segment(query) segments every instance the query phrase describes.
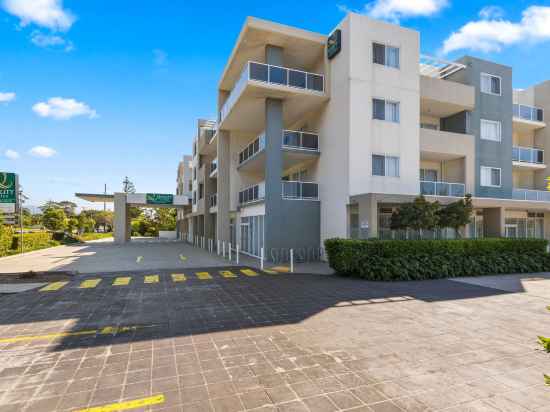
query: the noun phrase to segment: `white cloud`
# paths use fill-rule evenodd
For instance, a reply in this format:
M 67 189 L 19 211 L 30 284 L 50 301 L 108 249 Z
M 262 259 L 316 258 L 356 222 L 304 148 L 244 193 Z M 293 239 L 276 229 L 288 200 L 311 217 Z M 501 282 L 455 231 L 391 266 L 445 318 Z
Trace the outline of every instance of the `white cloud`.
M 42 117 L 51 117 L 58 120 L 65 120 L 79 116 L 85 116 L 91 119 L 97 118 L 98 116 L 96 112 L 85 103 L 76 101 L 77 100 L 70 98 L 54 97 L 45 102 L 40 102 L 35 104 L 32 108 L 35 113 Z
M 499 6 L 493 6 L 495 5 L 491 6 L 486 6 L 480 10 L 479 14 L 480 18 L 488 20 L 491 19 L 499 19 L 503 18 L 505 13 L 503 9 Z
M 7 149 L 4 154 L 8 159 L 15 160 L 19 158 L 20 157 L 19 153 L 13 150 L 9 149 Z
M 73 43 L 69 40 L 67 40 L 62 37 L 58 35 L 50 34 L 45 34 L 38 31 L 34 31 L 31 35 L 31 42 L 39 47 L 45 48 L 49 48 L 62 49 L 67 52 L 71 52 L 74 48 Z
M 491 14 L 483 10 L 479 13 L 483 20 L 469 22 L 458 30 L 450 35 L 444 42 L 442 51 L 446 54 L 457 50 L 466 49 L 484 52 L 497 52 L 501 51 L 503 47 L 508 46 L 525 43 L 534 43 L 542 41 L 550 40 L 550 7 L 536 6 L 531 6 L 523 11 L 521 20 L 518 22 L 512 22 L 498 17 L 494 17 L 494 10 Z
M 153 61 L 156 67 L 157 66 L 165 66 L 167 63 L 167 54 L 164 50 L 160 49 L 154 49 L 153 52 Z
M 71 12 L 63 8 L 63 0 L 2 0 L 2 7 L 9 13 L 19 18 L 22 27 L 33 24 L 55 30 L 65 31 L 70 29 L 76 18 Z
M 448 5 L 448 0 L 376 0 L 365 4 L 364 13 L 374 18 L 397 22 L 402 18 L 419 17 L 424 17 L 434 15 Z
M 0 103 L 8 103 L 16 99 L 16 94 L 12 92 L 0 92 Z
M 31 148 L 29 152 L 30 155 L 37 157 L 44 158 L 48 158 L 53 156 L 57 153 L 54 149 L 44 146 L 36 146 L 32 148 Z

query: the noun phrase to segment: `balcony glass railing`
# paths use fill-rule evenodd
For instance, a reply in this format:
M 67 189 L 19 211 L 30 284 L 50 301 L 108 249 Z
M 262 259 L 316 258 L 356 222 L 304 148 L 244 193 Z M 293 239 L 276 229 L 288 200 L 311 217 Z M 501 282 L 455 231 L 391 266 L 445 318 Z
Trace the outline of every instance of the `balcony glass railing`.
M 265 198 L 265 182 L 261 182 L 261 183 L 251 186 L 239 192 L 239 205 L 243 205 L 245 204 L 262 200 Z
M 282 198 L 287 199 L 318 200 L 318 183 L 295 181 L 282 181 Z
M 544 164 L 544 150 L 534 148 L 514 146 L 512 153 L 512 160 L 516 162 L 530 163 L 535 164 Z
M 217 206 L 217 193 L 213 194 L 212 194 L 209 199 L 209 207 L 212 208 Z
M 283 148 L 292 149 L 296 149 L 312 151 L 319 152 L 319 140 L 318 135 L 310 133 L 305 132 L 285 130 L 283 133 L 283 142 L 282 144 Z
M 210 175 L 217 171 L 217 158 L 210 163 Z
M 263 133 L 252 142 L 243 150 L 239 154 L 239 166 L 245 162 L 254 156 L 261 151 L 265 149 L 265 136 Z
M 219 120 L 221 124 L 241 94 L 249 80 L 264 82 L 270 84 L 279 85 L 317 92 L 324 93 L 324 76 L 319 74 L 313 73 L 261 63 L 249 61 L 245 65 L 240 77 L 220 111 Z
M 544 113 L 543 109 L 538 108 L 526 105 L 518 104 L 513 104 L 513 116 L 525 120 L 543 122 L 544 120 Z
M 520 200 L 535 201 L 539 201 L 550 202 L 550 191 L 545 191 L 528 189 L 514 188 L 512 194 L 513 199 Z
M 465 184 L 461 183 L 433 182 L 435 181 L 420 181 L 420 190 L 422 195 L 433 196 L 441 196 L 464 197 L 465 195 Z

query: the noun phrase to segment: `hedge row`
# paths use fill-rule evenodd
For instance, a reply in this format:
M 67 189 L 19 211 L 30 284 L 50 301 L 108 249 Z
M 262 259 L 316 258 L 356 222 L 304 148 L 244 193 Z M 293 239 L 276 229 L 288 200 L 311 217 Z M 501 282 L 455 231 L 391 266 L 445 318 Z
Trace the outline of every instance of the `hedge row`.
M 361 277 L 369 280 L 388 281 L 433 279 L 453 277 L 491 275 L 495 274 L 540 272 L 550 270 L 550 254 L 546 252 L 548 241 L 541 239 L 471 239 L 449 240 L 367 240 L 329 239 L 324 243 L 330 266 L 340 275 Z

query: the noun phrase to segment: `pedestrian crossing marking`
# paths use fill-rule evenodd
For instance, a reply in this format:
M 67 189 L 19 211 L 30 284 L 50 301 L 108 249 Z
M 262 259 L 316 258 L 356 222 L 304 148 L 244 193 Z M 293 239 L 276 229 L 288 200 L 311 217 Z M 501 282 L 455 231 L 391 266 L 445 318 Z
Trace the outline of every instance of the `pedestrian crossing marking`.
M 146 275 L 144 279 L 144 283 L 147 284 L 158 283 L 159 281 L 159 275 Z
M 113 283 L 113 286 L 124 286 L 129 285 L 129 284 L 132 279 L 131 277 L 117 277 Z
M 250 269 L 241 269 L 241 272 L 247 276 L 251 277 L 258 276 L 258 273 Z
M 80 289 L 84 289 L 95 288 L 101 281 L 101 279 L 87 279 L 82 282 L 79 287 Z
M 49 284 L 45 286 L 39 290 L 40 292 L 55 291 L 59 290 L 67 284 L 70 282 L 66 281 L 60 281 L 58 282 L 54 282 Z
M 207 272 L 197 272 L 196 275 L 198 279 L 203 280 L 207 280 L 212 279 L 212 276 Z
M 290 272 L 290 268 L 286 266 L 275 266 L 277 267 L 272 267 L 271 270 L 272 270 L 279 273 L 288 273 Z
M 235 273 L 225 270 L 227 271 L 221 271 L 219 272 L 222 277 L 227 278 L 237 278 L 237 275 Z
M 173 282 L 182 282 L 187 280 L 186 275 L 184 274 L 171 274 L 171 275 Z
M 155 396 L 127 401 L 118 402 L 106 405 L 92 407 L 81 409 L 75 412 L 109 412 L 122 411 L 140 408 L 143 408 L 155 405 L 163 404 L 165 400 L 164 394 L 155 395 Z

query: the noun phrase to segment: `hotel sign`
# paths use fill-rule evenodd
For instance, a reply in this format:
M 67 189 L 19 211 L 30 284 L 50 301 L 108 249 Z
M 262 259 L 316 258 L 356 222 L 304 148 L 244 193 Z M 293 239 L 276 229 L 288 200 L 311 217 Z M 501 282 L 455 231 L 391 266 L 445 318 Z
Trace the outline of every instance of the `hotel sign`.
M 16 176 L 14 173 L 10 173 L 0 172 L 0 203 L 17 204 L 17 197 Z
M 337 28 L 329 37 L 327 43 L 327 55 L 328 59 L 333 59 L 341 50 L 341 30 Z
M 147 204 L 158 205 L 172 205 L 174 200 L 174 196 L 171 194 L 157 194 L 147 193 L 146 196 L 146 202 Z

